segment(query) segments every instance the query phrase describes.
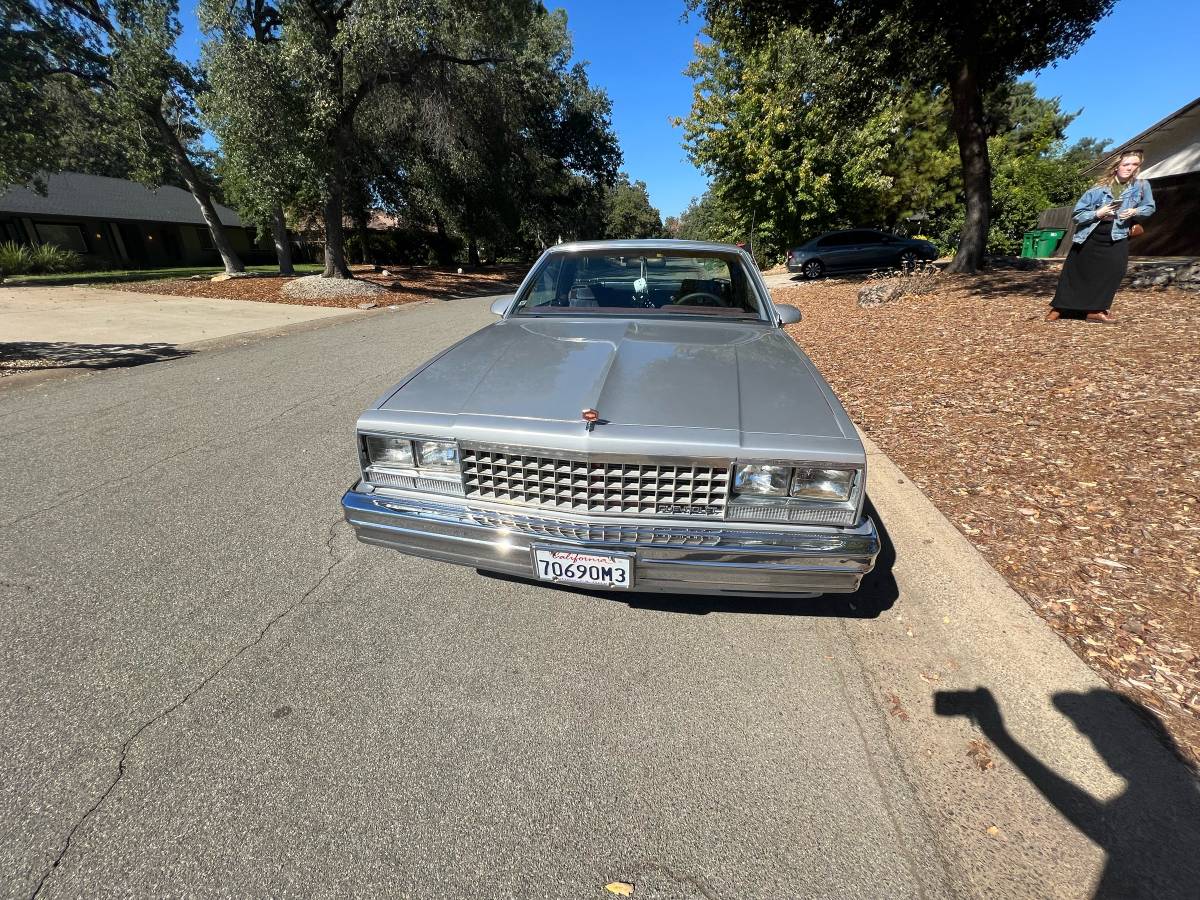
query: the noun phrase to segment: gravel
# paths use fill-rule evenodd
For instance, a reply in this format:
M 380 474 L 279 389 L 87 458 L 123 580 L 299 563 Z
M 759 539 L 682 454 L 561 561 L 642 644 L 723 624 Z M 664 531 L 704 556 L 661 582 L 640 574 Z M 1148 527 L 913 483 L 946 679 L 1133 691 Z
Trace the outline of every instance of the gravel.
M 314 275 L 297 278 L 286 284 L 282 290 L 283 296 L 294 299 L 317 299 L 355 297 L 373 297 L 389 293 L 387 288 L 373 282 L 354 279 L 327 279 L 319 275 Z

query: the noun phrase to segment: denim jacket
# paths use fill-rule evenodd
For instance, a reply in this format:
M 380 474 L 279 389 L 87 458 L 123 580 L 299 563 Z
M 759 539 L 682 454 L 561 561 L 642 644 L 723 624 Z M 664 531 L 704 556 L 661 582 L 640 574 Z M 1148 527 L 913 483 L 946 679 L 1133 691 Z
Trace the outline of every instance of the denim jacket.
M 1137 210 L 1136 215 L 1123 221 L 1118 218 L 1113 220 L 1111 237 L 1113 241 L 1124 239 L 1128 236 L 1129 227 L 1136 222 L 1146 219 L 1156 211 L 1156 206 L 1148 181 L 1135 178 L 1122 193 L 1117 213 L 1124 209 L 1133 208 Z M 1077 229 L 1072 239 L 1073 244 L 1080 244 L 1084 242 L 1099 222 L 1094 211 L 1114 199 L 1108 186 L 1094 186 L 1086 191 L 1075 206 L 1073 214 Z

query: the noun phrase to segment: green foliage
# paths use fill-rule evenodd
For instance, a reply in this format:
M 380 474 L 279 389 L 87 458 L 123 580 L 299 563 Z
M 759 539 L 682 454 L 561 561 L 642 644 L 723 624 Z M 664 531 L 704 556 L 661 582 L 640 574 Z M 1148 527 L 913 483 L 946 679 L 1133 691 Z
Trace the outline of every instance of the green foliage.
M 438 248 L 450 248 L 452 231 L 473 249 L 486 243 L 490 254 L 527 242 L 549 242 L 582 211 L 590 215 L 598 208 L 603 186 L 613 180 L 620 157 L 611 131 L 609 98 L 589 86 L 584 68 L 570 65 L 571 48 L 565 15 L 528 0 L 427 0 L 418 4 L 387 0 L 283 0 L 279 2 L 204 0 L 200 9 L 207 38 L 204 53 L 211 93 L 202 99 L 203 112 L 226 152 L 221 172 L 237 207 L 251 220 L 262 221 L 277 202 L 287 205 L 294 221 L 321 211 L 327 235 L 340 230 L 343 215 L 361 227 L 371 209 L 384 208 L 415 226 L 427 225 L 439 232 Z M 344 272 L 335 240 L 329 241 L 329 273 Z
M 568 63 L 573 52 L 565 12 L 548 13 L 538 6 L 521 33 L 510 58 L 493 68 L 459 67 L 442 72 L 437 87 L 438 103 L 425 99 L 409 111 L 384 93 L 371 108 L 388 131 L 372 143 L 389 147 L 392 169 L 376 181 L 376 191 L 409 220 L 437 222 L 462 237 L 468 249 L 473 242 L 486 247 L 486 256 L 519 255 L 563 238 L 597 237 L 603 230 L 605 187 L 614 181 L 621 156 L 610 124 L 611 104 L 606 94 L 590 86 L 584 67 Z
M 694 197 L 677 221 L 677 225 L 671 235 L 680 239 L 732 243 L 745 240 L 746 235 L 736 230 L 737 214 L 729 208 L 708 189 L 699 199 Z
M 697 44 L 697 56 L 687 72 L 695 80 L 692 111 L 682 123 L 685 147 L 694 163 L 712 177 L 711 197 L 730 218 L 723 232 L 752 242 L 768 256 L 780 254 L 799 235 L 855 224 L 875 214 L 880 193 L 891 186 L 882 168 L 899 118 L 896 112 L 883 104 L 865 104 L 845 90 L 851 64 L 828 53 L 822 41 L 800 28 L 775 29 L 765 41 L 745 42 L 737 30 L 717 21 L 704 29 L 709 41 Z
M 1072 54 L 1092 33 L 1095 23 L 1109 14 L 1116 0 L 1060 0 L 1056 2 L 956 3 L 921 0 L 810 0 L 801 4 L 790 0 L 688 0 L 693 9 L 702 8 L 709 20 L 748 34 L 767 34 L 781 23 L 804 25 L 824 35 L 833 51 L 857 59 L 855 81 L 874 82 L 878 77 L 930 85 L 946 84 L 965 59 L 970 57 L 984 85 L 999 85 Z
M 220 143 L 222 154 L 218 167 L 224 193 L 245 219 L 263 226 L 268 222 L 276 205 L 314 208 L 320 201 L 322 173 L 313 167 L 313 147 L 323 140 L 322 126 L 305 101 L 304 86 L 293 77 L 274 23 L 278 21 L 272 8 L 261 4 L 232 4 L 224 0 L 203 0 L 198 9 L 202 25 L 209 38 L 201 48 L 207 88 L 198 101 L 203 119 Z
M 986 249 L 989 254 L 1012 255 L 1019 253 L 1023 233 L 1035 227 L 1040 213 L 1050 207 L 1072 205 L 1091 181 L 1082 171 L 1102 155 L 1108 142 L 1085 138 L 1069 148 L 1065 143 L 1065 132 L 1075 115 L 1062 112 L 1058 100 L 1037 97 L 1033 82 L 1014 82 L 1000 86 L 984 101 L 991 134 L 987 141 L 992 164 L 992 193 Z M 944 252 L 952 252 L 962 227 L 961 180 L 957 163 L 948 170 L 948 183 L 959 196 L 926 208 L 930 215 L 925 227 Z
M 713 179 L 711 189 L 681 216 L 676 232 L 683 237 L 753 242 L 756 255 L 769 262 L 779 259 L 784 250 L 825 230 L 870 226 L 910 233 L 919 230 L 939 242 L 943 252 L 953 252 L 963 227 L 964 186 L 948 91 L 909 83 L 876 90 L 870 102 L 846 87 L 855 82 L 854 65 L 830 53 L 826 41 L 795 27 L 777 28 L 749 42 L 719 19 L 706 29 L 712 43 L 700 45 L 689 72 L 695 80 L 693 109 L 683 124 L 688 153 Z M 1072 202 L 1082 187 L 1079 173 L 1103 146 L 1089 139 L 1068 150 L 1062 138 L 1073 116 L 1062 111 L 1057 101 L 1037 97 L 1032 82 L 1003 82 L 984 97 L 984 116 L 994 171 L 988 251 L 1012 253 L 1044 207 Z
M 29 273 L 32 265 L 32 254 L 27 246 L 9 241 L 0 244 L 0 274 L 6 277 L 25 274 Z
M 1110 12 L 1115 0 L 1066 0 L 1054 3 L 1011 3 L 981 5 L 972 3 L 930 3 L 925 0 L 814 0 L 800 4 L 787 0 L 690 0 L 691 8 L 702 8 L 713 32 L 728 44 L 737 41 L 749 49 L 738 52 L 745 59 L 754 48 L 778 42 L 778 33 L 789 26 L 811 29 L 825 54 L 848 63 L 840 87 L 856 98 L 866 110 L 876 109 L 879 101 L 898 90 L 947 92 L 952 99 L 949 118 L 966 168 L 961 173 L 966 214 L 953 269 L 971 273 L 983 260 L 991 199 L 991 177 L 984 98 L 1025 72 L 1040 69 L 1074 52 L 1091 34 L 1096 22 Z
M 30 263 L 29 274 L 53 274 L 79 270 L 82 266 L 82 258 L 77 252 L 50 244 L 41 243 L 32 245 L 30 249 Z
M 41 60 L 31 43 L 23 34 L 13 10 L 8 7 L 9 0 L 3 0 L 0 10 L 0 78 L 0 189 L 10 184 L 27 182 L 44 169 L 46 144 L 51 140 L 58 122 L 38 76 L 41 69 Z
M 6 276 L 52 274 L 75 271 L 81 268 L 82 260 L 78 253 L 49 244 L 21 245 L 11 241 L 0 244 L 0 274 Z
M 605 220 L 603 237 L 614 239 L 634 239 L 659 237 L 663 235 L 663 224 L 658 210 L 651 205 L 646 184 L 642 181 L 630 182 L 627 175 L 621 172 L 621 177 L 607 192 L 605 200 Z

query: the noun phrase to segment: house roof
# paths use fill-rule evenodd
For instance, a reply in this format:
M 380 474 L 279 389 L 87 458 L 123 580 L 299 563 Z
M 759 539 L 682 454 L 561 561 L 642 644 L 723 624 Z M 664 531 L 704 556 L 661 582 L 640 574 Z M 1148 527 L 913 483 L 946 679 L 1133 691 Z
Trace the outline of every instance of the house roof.
M 1180 109 L 1123 143 L 1085 170 L 1085 174 L 1098 174 L 1116 162 L 1122 152 L 1139 148 L 1144 150 L 1145 156 L 1139 176 L 1150 179 L 1200 171 L 1200 96 Z
M 156 189 L 128 180 L 68 172 L 43 175 L 48 188 L 47 196 L 43 196 L 28 187 L 14 186 L 0 191 L 0 213 L 34 216 L 55 216 L 205 225 L 198 204 L 189 192 L 173 186 L 162 186 Z M 218 216 L 224 226 L 237 227 L 244 225 L 236 211 L 215 203 Z

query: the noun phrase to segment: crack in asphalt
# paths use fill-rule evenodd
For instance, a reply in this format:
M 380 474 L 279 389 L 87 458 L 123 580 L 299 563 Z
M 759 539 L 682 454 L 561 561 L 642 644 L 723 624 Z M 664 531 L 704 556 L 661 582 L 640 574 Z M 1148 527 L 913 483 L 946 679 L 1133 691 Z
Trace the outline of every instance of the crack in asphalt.
M 142 724 L 125 740 L 120 749 L 116 775 L 97 800 L 70 829 L 62 846 L 50 866 L 43 874 L 30 896 L 30 900 L 36 900 L 49 878 L 59 867 L 69 851 L 75 835 L 97 811 L 114 791 L 125 775 L 128 755 L 132 745 L 145 731 L 183 706 L 215 680 L 232 664 L 263 641 L 276 624 L 306 603 L 307 599 L 327 581 L 339 563 L 350 556 L 352 552 L 339 559 L 333 545 L 339 525 L 346 521 L 340 516 L 329 525 L 325 542 L 329 563 L 313 585 L 296 600 L 266 622 L 253 639 L 240 647 L 186 694 Z
M 107 487 L 113 486 L 137 477 L 180 456 L 206 446 L 203 442 L 186 448 L 156 461 L 132 473 L 107 481 L 95 484 L 89 490 L 78 493 L 73 493 L 48 506 L 39 508 L 5 524 L 5 527 L 13 527 L 45 513 L 59 508 L 77 499 L 81 499 Z

